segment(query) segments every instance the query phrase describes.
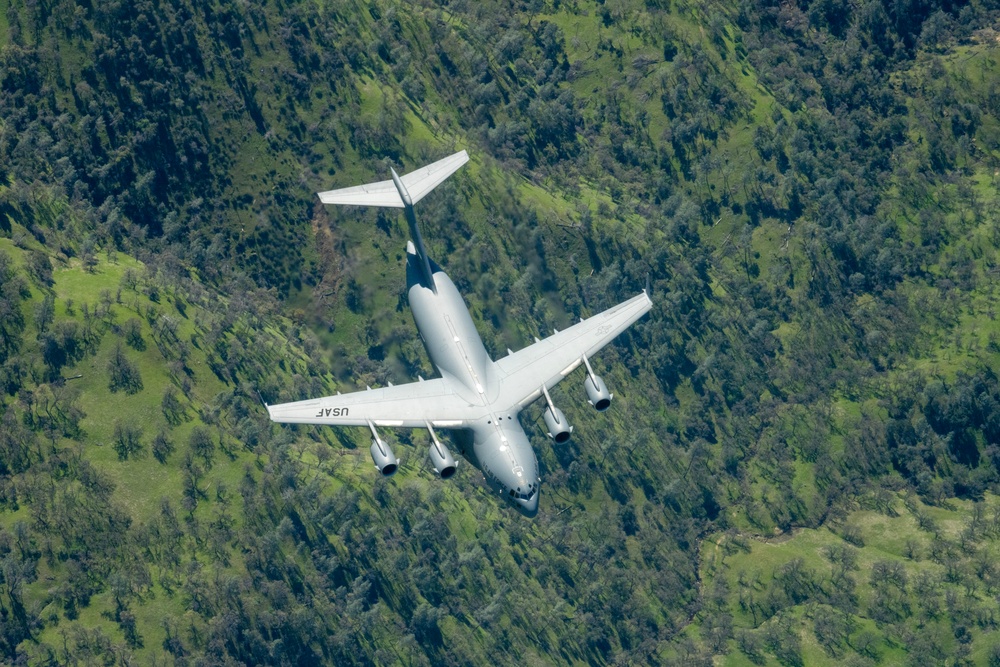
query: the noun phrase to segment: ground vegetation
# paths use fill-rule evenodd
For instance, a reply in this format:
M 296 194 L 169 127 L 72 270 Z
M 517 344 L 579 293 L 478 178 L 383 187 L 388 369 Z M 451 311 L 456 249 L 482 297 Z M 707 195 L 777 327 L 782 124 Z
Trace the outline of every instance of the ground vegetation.
M 1000 346 L 995 279 L 1000 260 L 998 10 L 993 2 L 673 2 L 618 0 L 395 2 L 6 2 L 0 12 L 0 661 L 31 664 L 510 664 L 999 664 L 996 555 L 1000 545 Z M 446 484 L 434 478 L 422 433 L 386 433 L 405 461 L 392 481 L 375 478 L 361 431 L 271 426 L 260 405 L 433 375 L 407 311 L 402 283 L 406 225 L 389 211 L 325 210 L 313 194 L 425 163 L 467 147 L 474 160 L 419 207 L 430 252 L 463 290 L 488 349 L 498 356 L 652 285 L 656 308 L 593 362 L 617 396 L 610 412 L 595 414 L 580 387 L 560 385 L 553 396 L 578 426 L 571 443 L 555 447 L 544 437 L 537 405 L 520 416 L 538 451 L 544 479 L 541 515 L 528 522 L 493 499 L 469 465 Z

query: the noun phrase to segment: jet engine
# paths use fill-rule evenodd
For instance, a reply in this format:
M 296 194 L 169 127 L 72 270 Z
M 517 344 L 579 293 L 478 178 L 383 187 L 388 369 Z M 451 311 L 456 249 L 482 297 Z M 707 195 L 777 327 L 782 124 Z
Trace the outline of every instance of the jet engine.
M 590 403 L 600 412 L 607 410 L 610 405 L 613 395 L 608 390 L 603 380 L 594 373 L 589 363 L 588 359 L 584 355 L 583 360 L 587 370 L 588 375 L 585 381 L 585 387 Z
M 388 477 L 392 475 L 397 471 L 399 461 L 395 456 L 389 445 L 384 442 L 379 436 L 376 431 L 373 424 L 369 421 L 369 426 L 372 432 L 372 440 L 370 448 L 370 452 L 373 460 L 376 467 L 383 476 Z
M 456 472 L 457 464 L 450 452 L 439 440 L 430 424 L 426 424 L 431 437 L 431 442 L 429 450 L 431 460 L 436 471 L 442 479 L 448 479 Z
M 548 435 L 553 438 L 556 443 L 563 444 L 569 440 L 573 428 L 569 423 L 562 411 L 554 405 L 545 387 L 543 385 L 542 392 L 546 399 L 547 403 L 547 408 L 544 413 L 544 418 L 548 431 Z
M 568 422 L 565 416 L 561 410 L 553 406 L 549 406 L 544 413 L 544 418 L 548 431 L 549 436 L 553 438 L 557 444 L 563 444 L 569 440 L 573 428 Z
M 588 376 L 585 381 L 585 387 L 590 403 L 600 412 L 607 410 L 610 405 L 612 397 L 601 377 L 596 376 Z

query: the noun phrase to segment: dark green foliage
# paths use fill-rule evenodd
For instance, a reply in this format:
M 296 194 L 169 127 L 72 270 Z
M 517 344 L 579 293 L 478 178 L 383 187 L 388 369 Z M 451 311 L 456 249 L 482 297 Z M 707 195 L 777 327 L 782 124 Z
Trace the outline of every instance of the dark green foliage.
M 870 573 L 862 525 L 845 516 L 859 506 L 892 518 L 902 497 L 936 503 L 993 498 L 1000 468 L 996 350 L 968 333 L 970 320 L 990 332 L 996 235 L 990 228 L 997 106 L 984 46 L 970 41 L 961 60 L 948 57 L 953 41 L 995 21 L 986 6 L 945 3 L 746 2 L 693 10 L 668 3 L 413 3 L 403 6 L 172 0 L 166 3 L 14 4 L 6 11 L 0 59 L 0 236 L 0 414 L 0 508 L 21 522 L 0 536 L 0 557 L 19 584 L 1 596 L 5 662 L 231 662 L 250 664 L 474 664 L 500 661 L 708 664 L 737 649 L 753 663 L 803 664 L 802 632 L 812 632 L 831 660 L 867 664 L 903 647 L 914 665 L 961 658 L 994 627 L 989 606 L 998 584 L 985 543 L 996 535 L 986 510 L 958 535 L 917 510 L 922 542 L 904 555 L 945 574 L 922 576 L 880 553 Z M 366 178 L 430 161 L 457 141 L 476 161 L 420 205 L 427 242 L 466 295 L 493 356 L 631 295 L 650 277 L 657 307 L 595 361 L 619 399 L 598 418 L 579 400 L 579 387 L 559 386 L 581 434 L 562 449 L 535 438 L 545 478 L 542 515 L 533 523 L 509 514 L 468 475 L 452 486 L 430 485 L 419 465 L 389 482 L 368 478 L 351 430 L 271 427 L 255 397 L 287 401 L 431 372 L 407 318 L 393 258 L 405 241 L 395 216 L 321 210 L 312 192 Z M 143 461 L 142 431 L 124 414 L 83 416 L 72 388 L 108 330 L 125 339 L 111 350 L 108 388 L 134 395 L 144 389 L 138 368 L 161 367 L 171 384 L 149 386 L 153 461 Z M 844 537 L 819 560 L 782 556 L 757 579 L 710 572 L 700 556 L 722 533 L 743 540 L 819 527 Z M 101 294 L 63 303 L 61 276 L 83 267 Z M 124 465 L 103 460 L 81 424 L 108 435 Z M 175 486 L 143 513 L 148 471 Z M 117 292 L 103 273 L 127 251 L 149 268 L 120 270 Z M 81 624 L 89 605 L 109 621 L 99 631 Z M 149 627 L 149 609 L 160 604 L 171 611 Z M 137 474 L 114 489 L 107 472 Z M 532 438 L 537 408 L 521 415 Z M 51 581 L 33 581 L 40 558 Z M 404 452 L 421 438 L 399 432 Z
M 51 287 L 53 283 L 52 268 L 51 262 L 47 254 L 38 251 L 34 251 L 28 256 L 27 267 L 29 273 L 38 285 L 45 287 Z
M 154 438 L 152 444 L 152 452 L 155 459 L 164 465 L 175 448 L 174 444 L 166 432 L 160 430 Z
M 22 423 L 14 409 L 8 409 L 0 420 L 0 472 L 7 475 L 26 471 L 37 457 L 35 447 L 37 436 Z
M 47 294 L 43 299 L 42 303 L 38 304 L 35 309 L 34 318 L 34 323 L 39 332 L 44 333 L 48 327 L 52 324 L 55 316 L 55 307 L 54 309 L 55 300 L 53 295 Z
M 880 624 L 898 623 L 908 618 L 911 612 L 907 589 L 907 576 L 905 570 L 900 563 L 893 561 L 878 561 L 873 566 L 870 581 L 874 594 L 869 612 L 870 617 Z
M 116 346 L 108 363 L 109 381 L 109 388 L 111 392 L 124 391 L 128 394 L 135 394 L 143 389 L 142 379 L 138 366 L 127 358 L 119 341 Z
M 161 409 L 165 418 L 170 425 L 179 425 L 186 418 L 186 408 L 177 393 L 174 387 L 168 387 L 164 393 L 161 403 Z
M 736 637 L 738 649 L 752 662 L 757 665 L 762 665 L 766 663 L 766 657 L 763 652 L 763 642 L 756 632 L 742 630 L 737 633 Z
M 127 344 L 135 350 L 142 352 L 146 347 L 142 334 L 142 324 L 140 320 L 136 318 L 131 318 L 125 322 L 122 328 L 122 334 Z
M 206 466 L 211 466 L 215 451 L 216 445 L 210 432 L 205 428 L 201 426 L 195 426 L 192 430 L 188 442 L 191 454 L 198 457 L 204 462 Z
M 788 667 L 799 667 L 803 664 L 801 640 L 795 627 L 787 619 L 781 618 L 765 626 L 763 633 L 764 642 L 769 651 L 773 653 L 780 663 Z
M 21 335 L 25 326 L 25 319 L 21 306 L 21 302 L 31 295 L 24 280 L 16 274 L 10 256 L 0 249 L 0 362 L 4 362 L 13 354 L 17 352 L 21 344 Z
M 846 614 L 824 607 L 818 607 L 814 617 L 814 633 L 817 639 L 826 652 L 832 657 L 838 657 L 844 652 L 851 633 L 850 617 Z
M 142 429 L 129 422 L 116 422 L 114 429 L 114 448 L 118 456 L 119 460 L 123 461 L 131 457 L 138 457 L 144 452 L 144 446 L 142 442 Z
M 0 652 L 9 663 L 14 661 L 19 643 L 29 638 L 39 630 L 41 624 L 36 611 L 25 607 L 25 588 L 37 579 L 37 554 L 27 551 L 23 539 L 27 531 L 23 523 L 19 523 L 15 529 L 15 536 L 6 531 L 0 532 L 0 570 L 3 574 L 2 581 L 4 599 L 0 606 L 3 613 L 0 622 Z
M 990 648 L 988 655 L 988 663 L 989 667 L 1000 667 L 1000 645 L 995 645 Z
M 41 334 L 39 342 L 43 361 L 47 367 L 49 376 L 52 380 L 59 377 L 61 370 L 64 366 L 81 360 L 87 349 L 87 342 L 84 338 L 85 332 L 81 331 L 76 321 L 70 320 L 62 320 L 57 322 L 51 331 L 45 331 Z

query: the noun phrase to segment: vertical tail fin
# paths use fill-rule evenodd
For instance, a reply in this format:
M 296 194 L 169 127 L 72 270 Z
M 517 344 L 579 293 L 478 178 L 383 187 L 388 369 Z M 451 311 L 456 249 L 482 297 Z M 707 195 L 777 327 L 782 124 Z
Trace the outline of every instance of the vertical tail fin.
M 408 173 L 401 177 L 392 169 L 392 179 L 384 181 L 318 193 L 319 199 L 323 204 L 356 205 L 401 208 L 405 210 L 411 237 L 421 261 L 421 269 L 428 286 L 436 291 L 429 262 L 416 221 L 413 206 L 467 162 L 469 158 L 467 151 L 463 150 L 448 157 Z

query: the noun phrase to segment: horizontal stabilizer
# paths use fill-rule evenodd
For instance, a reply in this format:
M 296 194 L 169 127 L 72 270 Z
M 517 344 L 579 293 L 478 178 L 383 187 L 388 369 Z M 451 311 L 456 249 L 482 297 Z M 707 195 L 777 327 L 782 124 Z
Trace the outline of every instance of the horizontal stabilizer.
M 403 208 L 404 204 L 392 180 L 388 180 L 380 182 L 346 188 L 320 193 L 318 195 L 322 203 L 329 204 L 369 206 Z
M 469 160 L 467 152 L 463 150 L 450 156 L 407 174 L 400 179 L 408 192 L 414 205 L 438 185 L 449 177 Z
M 319 193 L 320 201 L 326 204 L 353 205 L 404 208 L 404 202 L 392 179 L 378 182 Z M 464 150 L 450 156 L 404 175 L 400 179 L 410 197 L 412 204 L 416 203 L 468 161 L 468 153 Z

